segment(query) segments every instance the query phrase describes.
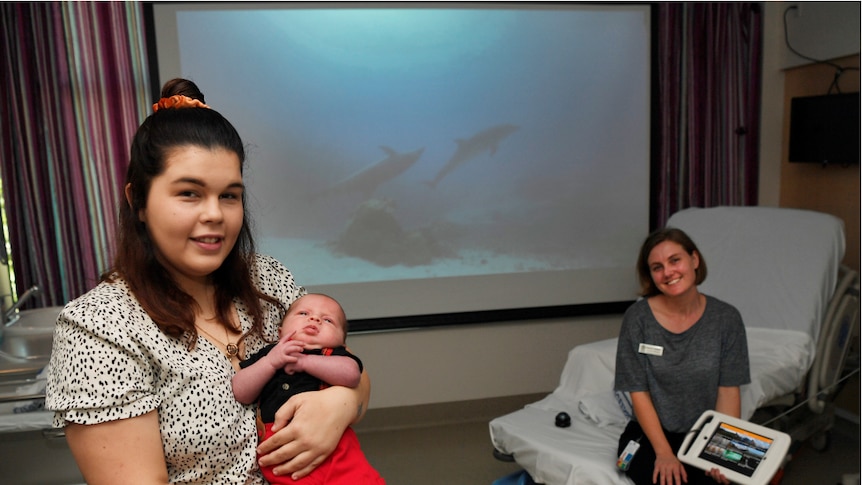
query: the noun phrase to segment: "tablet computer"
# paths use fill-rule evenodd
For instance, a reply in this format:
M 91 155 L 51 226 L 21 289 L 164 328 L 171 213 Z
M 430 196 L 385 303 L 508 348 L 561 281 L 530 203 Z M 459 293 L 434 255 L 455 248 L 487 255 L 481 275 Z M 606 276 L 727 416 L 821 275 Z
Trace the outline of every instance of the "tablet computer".
M 791 444 L 790 436 L 782 432 L 714 411 L 710 410 L 703 413 L 685 439 L 677 454 L 680 461 L 704 470 L 718 468 L 724 476 L 733 482 L 743 485 L 765 485 L 770 481 L 782 464 Z

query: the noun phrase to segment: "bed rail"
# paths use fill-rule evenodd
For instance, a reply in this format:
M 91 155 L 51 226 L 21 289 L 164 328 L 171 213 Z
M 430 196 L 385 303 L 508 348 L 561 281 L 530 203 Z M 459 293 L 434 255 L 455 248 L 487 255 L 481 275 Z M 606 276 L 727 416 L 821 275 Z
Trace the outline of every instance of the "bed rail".
M 853 343 L 853 339 L 858 333 L 860 322 L 860 286 L 859 273 L 843 265 L 839 268 L 839 277 L 835 292 L 830 300 L 822 325 L 812 368 L 808 375 L 807 398 L 809 409 L 816 414 L 822 414 L 840 389 L 849 353 Z

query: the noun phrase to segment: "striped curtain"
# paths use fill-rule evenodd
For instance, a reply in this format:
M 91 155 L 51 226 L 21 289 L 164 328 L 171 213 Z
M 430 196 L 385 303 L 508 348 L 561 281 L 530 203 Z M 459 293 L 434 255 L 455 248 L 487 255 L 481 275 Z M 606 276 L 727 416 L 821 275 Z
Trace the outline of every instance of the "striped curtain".
M 0 139 L 0 167 L 16 285 L 17 294 L 36 284 L 44 291 L 40 306 L 62 304 L 90 289 L 110 263 L 116 222 L 116 207 L 120 200 L 131 136 L 147 112 L 149 93 L 142 6 L 138 3 L 100 2 L 0 3 L 0 20 L 3 26 L 0 54 L 3 94 L 0 98 L 0 121 L 3 130 Z
M 658 4 L 657 50 L 658 54 L 658 163 L 653 165 L 652 184 L 655 202 L 652 216 L 653 227 L 663 227 L 670 215 L 686 207 L 709 207 L 721 205 L 757 205 L 762 41 L 762 14 L 760 4 L 747 2 L 731 3 L 670 2 Z

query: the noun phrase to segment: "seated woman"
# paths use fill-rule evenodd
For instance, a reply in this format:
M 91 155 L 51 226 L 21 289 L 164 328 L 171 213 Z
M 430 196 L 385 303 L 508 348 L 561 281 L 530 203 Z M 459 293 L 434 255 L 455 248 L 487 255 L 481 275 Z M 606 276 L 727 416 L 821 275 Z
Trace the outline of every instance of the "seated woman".
M 620 454 L 632 440 L 640 445 L 629 465 L 627 474 L 637 484 L 730 483 L 716 468 L 705 473 L 678 461 L 676 454 L 685 436 L 703 412 L 712 409 L 736 417 L 740 417 L 740 386 L 750 382 L 746 334 L 740 313 L 730 304 L 700 293 L 696 287 L 706 279 L 706 263 L 692 240 L 680 229 L 664 228 L 649 235 L 641 247 L 637 268 L 643 298 L 632 305 L 625 313 L 619 337 L 616 363 L 615 390 L 631 393 L 634 416 L 620 437 L 618 448 Z

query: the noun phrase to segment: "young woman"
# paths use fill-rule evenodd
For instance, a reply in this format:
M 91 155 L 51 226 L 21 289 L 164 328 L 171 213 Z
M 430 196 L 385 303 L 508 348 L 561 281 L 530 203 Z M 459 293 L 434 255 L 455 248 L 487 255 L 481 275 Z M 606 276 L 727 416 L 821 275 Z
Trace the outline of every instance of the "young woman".
M 630 393 L 635 416 L 620 437 L 619 454 L 631 440 L 640 444 L 627 472 L 636 484 L 678 485 L 682 483 L 729 483 L 715 468 L 707 473 L 682 464 L 675 456 L 686 434 L 705 410 L 712 409 L 736 417 L 740 415 L 740 386 L 750 382 L 746 335 L 740 314 L 733 306 L 699 292 L 697 286 L 707 277 L 706 263 L 692 240 L 680 229 L 666 228 L 649 235 L 641 248 L 637 264 L 643 299 L 633 304 L 624 315 L 617 350 L 615 389 Z
M 259 452 L 261 465 L 277 465 L 274 473 L 303 478 L 331 453 L 345 428 L 364 414 L 370 386 L 365 372 L 357 389 L 334 386 L 320 392 L 299 394 L 277 412 L 274 436 L 258 446 L 253 406 L 242 405 L 233 398 L 230 381 L 241 359 L 277 339 L 277 328 L 287 307 L 304 292 L 284 266 L 272 258 L 256 253 L 244 202 L 246 197 L 242 174 L 245 157 L 243 143 L 233 126 L 216 111 L 209 108 L 194 82 L 177 79 L 163 86 L 162 98 L 134 136 L 123 201 L 119 211 L 118 245 L 114 264 L 95 288 L 67 305 L 58 319 L 49 371 L 46 406 L 55 411 L 55 427 L 64 427 L 70 448 L 88 484 L 264 483 L 255 456 Z

